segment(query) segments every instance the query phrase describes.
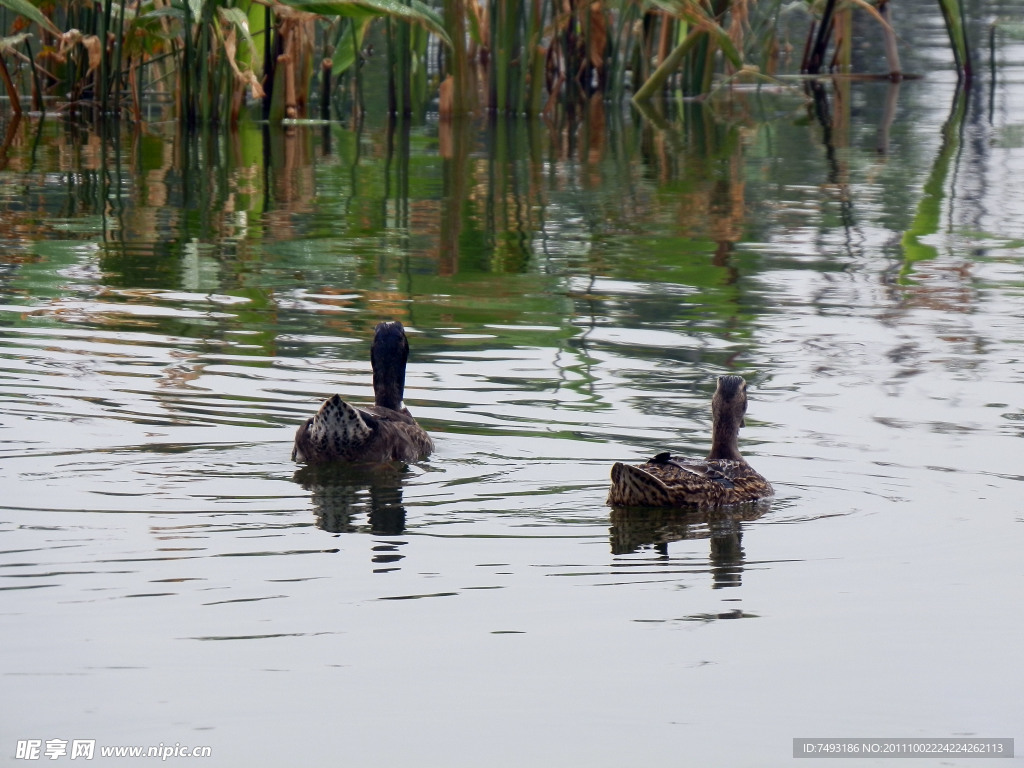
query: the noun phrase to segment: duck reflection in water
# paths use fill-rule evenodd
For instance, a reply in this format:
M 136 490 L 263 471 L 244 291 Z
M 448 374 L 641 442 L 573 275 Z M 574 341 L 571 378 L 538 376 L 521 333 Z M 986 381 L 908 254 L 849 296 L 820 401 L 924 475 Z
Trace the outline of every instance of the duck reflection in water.
M 364 532 L 381 535 L 394 535 L 403 533 L 406 523 L 406 512 L 403 502 L 402 475 L 408 470 L 400 463 L 376 464 L 356 464 L 334 463 L 302 467 L 296 472 L 294 478 L 311 496 L 317 527 L 332 533 Z M 356 521 L 366 514 L 366 524 L 360 524 Z
M 653 549 L 664 560 L 670 560 L 668 548 L 671 542 L 698 539 L 710 539 L 710 553 L 709 562 L 714 588 L 741 586 L 745 560 L 745 555 L 742 545 L 742 524 L 759 518 L 771 508 L 770 499 L 713 510 L 687 510 L 659 507 L 640 508 L 613 507 L 611 514 L 610 543 L 613 555 L 631 554 L 646 549 Z

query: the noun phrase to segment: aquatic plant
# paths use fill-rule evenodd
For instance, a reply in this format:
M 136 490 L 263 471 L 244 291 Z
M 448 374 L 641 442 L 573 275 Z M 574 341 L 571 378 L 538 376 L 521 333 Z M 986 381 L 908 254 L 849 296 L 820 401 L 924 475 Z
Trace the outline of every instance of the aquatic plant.
M 165 101 L 186 124 L 236 123 L 246 103 L 262 102 L 263 116 L 274 122 L 311 116 L 311 104 L 319 102 L 321 118 L 360 113 L 364 92 L 362 65 L 373 55 L 371 37 L 385 48 L 389 112 L 399 116 L 421 111 L 434 101 L 443 116 L 486 110 L 493 113 L 530 114 L 577 109 L 597 93 L 604 99 L 646 101 L 668 92 L 696 98 L 737 79 L 760 79 L 775 72 L 782 52 L 781 20 L 794 9 L 778 0 L 495 0 L 435 0 L 439 8 L 420 0 L 98 0 L 83 2 L 55 1 L 40 8 L 28 0 L 0 0 L 0 76 L 15 113 L 27 97 L 38 111 L 55 102 L 102 115 L 125 114 L 140 120 L 144 102 Z M 902 77 L 896 41 L 887 17 L 886 0 L 826 0 L 798 5 L 811 25 L 800 69 L 809 74 L 851 70 L 852 13 L 865 13 L 879 23 L 891 77 Z M 969 78 L 972 64 L 960 0 L 939 0 L 958 71 Z M 340 93 L 342 107 L 331 108 Z

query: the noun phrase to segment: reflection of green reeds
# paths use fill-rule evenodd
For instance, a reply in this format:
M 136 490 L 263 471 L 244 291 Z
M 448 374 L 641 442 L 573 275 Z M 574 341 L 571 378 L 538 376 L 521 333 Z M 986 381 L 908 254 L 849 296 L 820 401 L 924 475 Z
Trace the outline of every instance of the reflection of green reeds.
M 960 86 L 956 92 L 950 115 L 942 129 L 943 141 L 927 181 L 913 221 L 900 240 L 905 261 L 900 274 L 904 278 L 911 273 L 915 262 L 934 259 L 939 255 L 936 248 L 921 242 L 921 238 L 940 232 L 943 202 L 946 192 L 946 180 L 955 162 L 960 145 L 960 133 L 967 110 L 966 90 Z

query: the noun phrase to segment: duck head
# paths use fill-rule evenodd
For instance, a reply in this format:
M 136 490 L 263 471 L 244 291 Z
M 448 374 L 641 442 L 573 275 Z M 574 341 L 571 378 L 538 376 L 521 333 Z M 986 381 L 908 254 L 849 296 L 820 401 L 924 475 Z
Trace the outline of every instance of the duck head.
M 375 334 L 371 349 L 371 361 L 376 405 L 394 410 L 401 410 L 403 401 L 406 366 L 409 353 L 409 346 L 402 324 L 397 321 L 379 323 L 375 329 Z
M 744 416 L 747 408 L 746 383 L 742 377 L 733 375 L 719 377 L 715 394 L 712 400 L 712 449 L 707 459 L 716 459 L 743 460 L 738 450 L 738 432 L 745 424 Z

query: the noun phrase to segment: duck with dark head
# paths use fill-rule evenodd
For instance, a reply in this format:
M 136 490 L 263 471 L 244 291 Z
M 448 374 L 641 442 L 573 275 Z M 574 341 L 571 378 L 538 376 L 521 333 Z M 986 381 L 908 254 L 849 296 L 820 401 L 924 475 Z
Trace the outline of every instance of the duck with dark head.
M 771 484 L 751 467 L 738 450 L 738 431 L 744 425 L 747 406 L 746 383 L 739 375 L 720 376 L 712 402 L 712 447 L 706 459 L 675 457 L 667 452 L 659 453 L 646 463 L 638 466 L 616 463 L 611 470 L 612 483 L 607 503 L 614 506 L 685 507 L 711 508 L 769 498 L 775 494 Z
M 434 449 L 433 443 L 427 432 L 417 423 L 403 403 L 406 366 L 409 353 L 409 345 L 401 322 L 380 322 L 376 327 L 371 352 L 375 405 L 356 408 L 335 395 L 325 401 L 316 414 L 299 427 L 296 434 L 292 456 L 294 461 L 310 464 L 321 464 L 329 462 L 376 463 L 393 461 L 414 462 L 426 458 Z

